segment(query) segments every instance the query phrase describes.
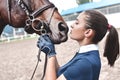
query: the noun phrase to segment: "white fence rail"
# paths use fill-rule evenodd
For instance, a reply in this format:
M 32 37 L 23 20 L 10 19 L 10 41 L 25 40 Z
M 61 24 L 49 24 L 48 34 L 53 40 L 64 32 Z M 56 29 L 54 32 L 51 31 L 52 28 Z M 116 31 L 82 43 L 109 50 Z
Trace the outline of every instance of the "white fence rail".
M 22 29 L 24 28 L 16 28 L 18 29 L 13 28 L 13 32 L 11 34 L 3 31 L 3 32 L 0 37 L 0 43 L 4 42 L 8 42 L 13 41 L 26 39 L 31 38 L 37 37 L 37 34 L 28 34 Z
M 28 35 L 30 34 L 26 35 L 22 35 L 9 37 L 0 37 L 0 43 L 4 42 L 8 42 L 13 41 L 26 39 L 30 38 L 34 38 L 38 36 L 35 34 Z

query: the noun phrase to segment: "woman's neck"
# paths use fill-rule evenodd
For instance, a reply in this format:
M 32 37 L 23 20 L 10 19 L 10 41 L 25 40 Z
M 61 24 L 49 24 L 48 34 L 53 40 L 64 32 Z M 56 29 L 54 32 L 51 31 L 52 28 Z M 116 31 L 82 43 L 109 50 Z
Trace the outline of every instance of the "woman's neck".
M 78 41 L 79 45 L 82 46 L 91 44 L 95 44 L 93 42 L 89 41 Z

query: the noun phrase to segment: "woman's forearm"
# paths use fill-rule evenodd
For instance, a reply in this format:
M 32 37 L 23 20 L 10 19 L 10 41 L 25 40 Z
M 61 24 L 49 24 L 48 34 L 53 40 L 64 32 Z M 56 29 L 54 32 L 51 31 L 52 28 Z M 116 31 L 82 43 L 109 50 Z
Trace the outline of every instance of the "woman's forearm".
M 44 80 L 56 80 L 57 78 L 57 71 L 59 67 L 56 57 L 57 56 L 54 56 L 49 58 L 48 57 L 48 61 L 46 71 L 46 77 L 45 75 L 46 79 Z

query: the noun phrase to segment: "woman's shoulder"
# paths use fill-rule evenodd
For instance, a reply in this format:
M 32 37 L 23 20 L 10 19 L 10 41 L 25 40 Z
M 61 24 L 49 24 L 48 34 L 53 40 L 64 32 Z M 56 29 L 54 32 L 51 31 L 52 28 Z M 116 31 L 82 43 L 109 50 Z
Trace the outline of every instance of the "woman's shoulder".
M 79 60 L 80 61 L 85 62 L 83 63 L 88 62 L 93 65 L 99 65 L 100 67 L 101 63 L 100 56 L 99 55 L 99 51 L 97 50 L 93 51 L 92 51 L 84 53 L 78 53 L 77 57 Z

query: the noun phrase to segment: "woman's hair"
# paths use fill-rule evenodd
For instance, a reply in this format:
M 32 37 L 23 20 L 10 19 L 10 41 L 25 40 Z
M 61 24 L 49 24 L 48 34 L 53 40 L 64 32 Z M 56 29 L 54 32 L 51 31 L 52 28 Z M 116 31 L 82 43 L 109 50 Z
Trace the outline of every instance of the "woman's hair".
M 108 63 L 110 66 L 113 66 L 115 62 L 119 55 L 119 42 L 118 33 L 116 29 L 113 27 L 115 26 L 109 25 L 108 21 L 105 16 L 101 13 L 97 11 L 93 10 L 87 10 L 82 13 L 85 13 L 86 17 L 85 19 L 86 21 L 86 28 L 90 28 L 94 30 L 95 31 L 95 35 L 92 40 L 92 42 L 96 44 L 103 39 L 103 38 L 106 34 L 108 30 L 108 33 L 105 46 L 104 52 L 104 56 L 107 57 Z

